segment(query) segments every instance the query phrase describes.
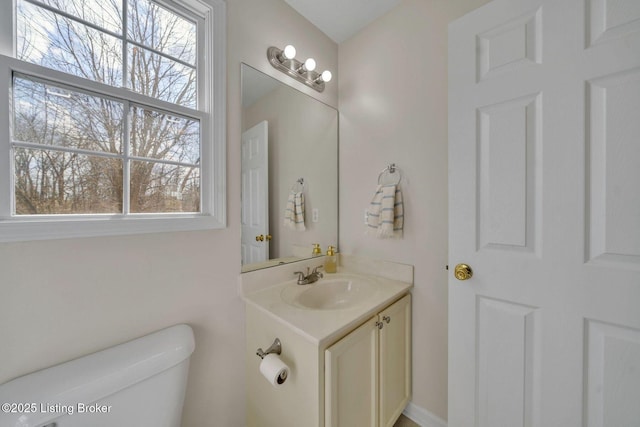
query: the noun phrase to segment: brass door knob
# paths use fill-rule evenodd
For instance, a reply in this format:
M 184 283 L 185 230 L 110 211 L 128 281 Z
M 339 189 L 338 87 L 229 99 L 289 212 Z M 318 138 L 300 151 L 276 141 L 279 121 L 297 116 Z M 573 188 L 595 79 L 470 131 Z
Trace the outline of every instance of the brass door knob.
M 456 278 L 457 279 L 462 281 L 471 278 L 473 275 L 473 271 L 469 265 L 464 264 L 460 263 L 462 264 L 457 264 L 455 267 L 454 274 Z
M 269 241 L 272 239 L 272 235 L 268 234 L 266 236 L 266 240 Z
M 255 237 L 256 241 L 264 241 L 265 238 L 264 235 L 262 235 L 262 234 Z

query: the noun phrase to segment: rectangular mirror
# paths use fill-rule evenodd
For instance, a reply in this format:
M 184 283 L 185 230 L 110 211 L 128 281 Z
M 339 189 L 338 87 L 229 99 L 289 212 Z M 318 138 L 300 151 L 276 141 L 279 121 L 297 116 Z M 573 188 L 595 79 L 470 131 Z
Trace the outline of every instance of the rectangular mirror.
M 338 244 L 338 114 L 337 110 L 243 63 L 241 67 L 242 79 L 242 191 L 242 272 L 312 258 L 313 244 L 319 244 L 324 255 L 328 246 Z

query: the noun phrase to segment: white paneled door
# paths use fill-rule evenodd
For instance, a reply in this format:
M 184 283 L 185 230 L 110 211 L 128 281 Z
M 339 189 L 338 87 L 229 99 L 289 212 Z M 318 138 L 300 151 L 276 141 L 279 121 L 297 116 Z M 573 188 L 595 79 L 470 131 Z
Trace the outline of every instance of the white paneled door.
M 449 427 L 640 427 L 640 0 L 496 0 L 452 23 L 449 28 L 450 261 L 449 300 Z M 465 281 L 454 278 L 454 265 L 468 263 L 474 274 Z
M 267 261 L 269 257 L 269 247 L 270 239 L 265 238 L 269 233 L 268 175 L 268 121 L 263 121 L 243 132 L 241 149 L 242 163 L 242 175 L 241 180 L 242 190 L 242 228 L 241 233 L 242 265 Z

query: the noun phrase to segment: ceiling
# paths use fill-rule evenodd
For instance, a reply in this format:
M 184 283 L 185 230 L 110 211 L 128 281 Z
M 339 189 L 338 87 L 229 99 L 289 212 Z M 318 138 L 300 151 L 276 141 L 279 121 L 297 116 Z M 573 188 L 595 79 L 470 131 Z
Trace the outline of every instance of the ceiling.
M 291 6 L 337 43 L 347 40 L 361 29 L 396 6 L 401 0 L 288 0 L 284 0 Z

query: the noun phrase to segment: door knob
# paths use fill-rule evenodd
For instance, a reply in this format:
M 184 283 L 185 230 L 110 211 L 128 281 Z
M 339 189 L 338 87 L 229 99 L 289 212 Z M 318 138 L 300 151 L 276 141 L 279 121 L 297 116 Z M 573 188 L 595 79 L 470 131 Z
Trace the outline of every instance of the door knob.
M 270 241 L 272 239 L 272 235 L 268 234 L 265 236 L 267 241 Z
M 262 235 L 262 234 L 255 237 L 256 241 L 264 241 L 265 238 L 264 235 Z
M 470 266 L 465 264 L 456 264 L 454 272 L 456 279 L 461 280 L 461 281 L 466 280 L 472 277 L 473 276 L 473 272 Z

